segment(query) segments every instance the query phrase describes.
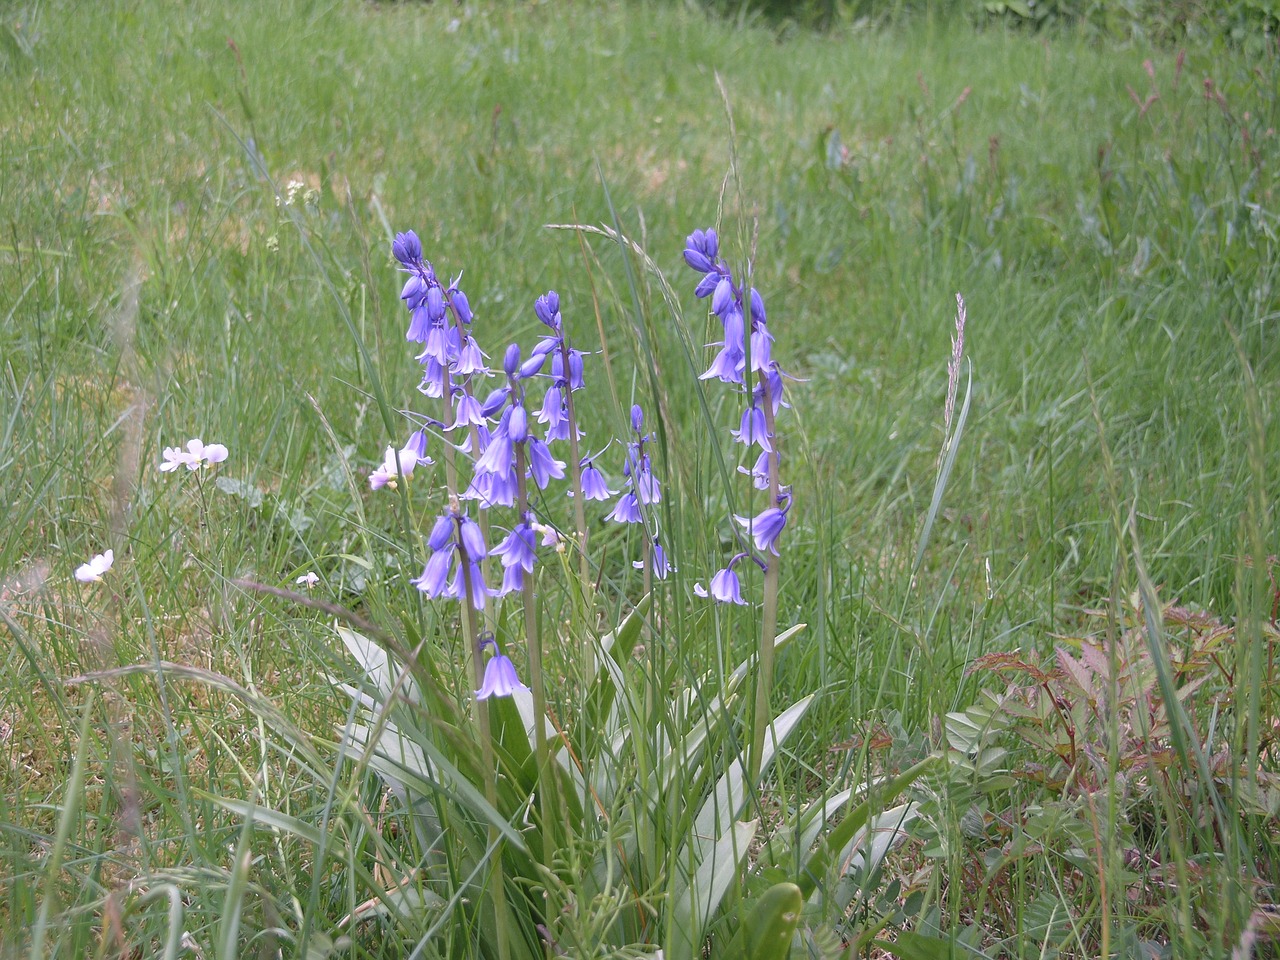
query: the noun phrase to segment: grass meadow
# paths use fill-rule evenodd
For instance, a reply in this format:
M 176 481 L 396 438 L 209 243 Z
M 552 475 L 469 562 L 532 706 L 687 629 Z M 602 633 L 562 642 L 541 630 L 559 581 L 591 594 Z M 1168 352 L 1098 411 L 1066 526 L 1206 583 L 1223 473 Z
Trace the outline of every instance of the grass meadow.
M 76 4 L 51 0 L 0 10 L 0 957 L 854 957 L 1276 957 L 1280 796 L 1276 670 L 1280 477 L 1280 49 L 1200 37 L 1165 45 L 922 15 L 884 26 L 842 23 L 824 35 L 708 18 L 682 4 L 269 2 Z M 494 601 L 485 620 L 528 681 L 527 632 L 540 634 L 550 728 L 473 694 L 467 615 L 414 589 L 431 520 L 447 502 L 439 431 L 411 484 L 374 492 L 365 477 L 412 428 L 402 411 L 428 412 L 390 244 L 412 228 L 443 278 L 460 273 L 491 365 L 542 333 L 533 300 L 553 287 L 576 346 L 591 353 L 577 414 L 612 488 L 620 488 L 631 404 L 643 405 L 665 499 L 649 515 L 677 569 L 661 582 L 632 567 L 647 537 L 588 509 L 588 562 L 545 560 L 534 607 Z M 745 607 L 694 596 L 735 550 L 731 515 L 762 507 L 734 473 L 740 401 L 719 382 L 698 380 L 720 336 L 681 257 L 687 234 L 715 225 L 723 258 L 766 298 L 775 359 L 791 374 L 776 433 L 792 504 L 772 574 L 741 562 Z M 163 449 L 195 438 L 227 445 L 227 461 L 200 471 L 159 472 Z M 945 417 L 959 292 L 968 309 L 953 412 Z M 76 567 L 110 547 L 116 562 L 97 584 L 74 579 Z M 572 528 L 571 505 L 546 495 L 538 516 Z M 387 756 L 389 730 L 415 747 Z

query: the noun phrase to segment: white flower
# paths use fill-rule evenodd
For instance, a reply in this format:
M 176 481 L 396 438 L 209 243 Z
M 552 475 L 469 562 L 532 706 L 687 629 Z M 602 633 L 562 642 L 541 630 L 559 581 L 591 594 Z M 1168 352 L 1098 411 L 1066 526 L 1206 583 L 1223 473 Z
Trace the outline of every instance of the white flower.
M 420 457 L 411 445 L 397 451 L 389 444 L 385 451 L 383 464 L 373 471 L 369 477 L 371 489 L 378 490 L 384 487 L 396 488 L 396 480 L 398 476 L 410 477 L 419 463 L 431 463 L 430 458 Z M 397 455 L 400 460 L 397 467 Z
M 161 472 L 171 472 L 183 465 L 193 472 L 206 464 L 220 463 L 228 458 L 228 448 L 221 444 L 212 444 L 206 445 L 197 437 L 188 442 L 186 451 L 176 447 L 165 447 L 163 453 L 164 461 L 160 466 Z
M 74 573 L 75 578 L 82 582 L 100 582 L 104 574 L 113 566 L 114 556 L 112 549 L 108 549 L 103 553 L 95 556 L 89 561 L 79 566 Z
M 315 585 L 320 579 L 316 573 L 312 571 L 308 571 L 307 573 L 296 578 L 295 584 L 305 586 L 309 588 Z

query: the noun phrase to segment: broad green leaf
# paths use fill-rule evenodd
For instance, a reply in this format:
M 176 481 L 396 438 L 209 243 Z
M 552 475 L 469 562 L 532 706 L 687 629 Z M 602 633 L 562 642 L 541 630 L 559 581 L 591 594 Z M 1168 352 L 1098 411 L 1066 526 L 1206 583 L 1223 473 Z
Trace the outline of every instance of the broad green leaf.
M 681 867 L 688 867 L 691 857 L 695 868 L 691 882 L 679 884 L 670 903 L 666 954 L 669 960 L 693 960 L 702 956 L 702 947 L 708 925 L 729 886 L 738 876 L 740 862 L 745 856 L 758 827 L 758 821 L 736 823 L 716 841 L 704 840 L 687 846 L 681 857 Z
M 873 801 L 880 805 L 890 802 L 928 770 L 940 757 L 936 753 L 920 761 L 897 776 L 879 784 L 869 797 L 851 808 L 840 824 L 825 836 L 806 862 L 796 880 L 806 899 L 811 895 L 818 881 L 823 878 L 837 854 L 845 849 L 867 822 L 871 812 Z
M 714 792 L 702 805 L 695 820 L 694 831 L 696 837 L 718 837 L 727 829 L 730 822 L 739 816 L 747 800 L 746 775 L 741 757 L 733 763 L 717 784 Z M 796 727 L 813 701 L 815 695 L 811 694 L 794 704 L 776 718 L 767 728 L 766 739 L 761 761 L 761 773 L 767 770 L 779 747 Z
M 786 960 L 790 955 L 792 940 L 801 918 L 804 900 L 800 887 L 788 882 L 781 882 L 769 888 L 757 900 L 744 904 L 740 912 L 742 919 L 737 932 L 726 948 L 715 955 L 726 960 Z

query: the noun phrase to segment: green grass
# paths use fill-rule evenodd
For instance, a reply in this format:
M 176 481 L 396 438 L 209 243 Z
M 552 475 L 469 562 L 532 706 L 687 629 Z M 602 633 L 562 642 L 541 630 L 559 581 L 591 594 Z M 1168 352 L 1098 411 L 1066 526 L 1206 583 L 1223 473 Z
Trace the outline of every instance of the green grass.
M 932 822 L 889 869 L 919 881 L 898 926 L 981 941 L 989 955 L 1042 955 L 1014 939 L 1040 922 L 1066 956 L 1097 955 L 1105 916 L 1116 952 L 1148 939 L 1177 956 L 1227 955 L 1254 904 L 1276 900 L 1275 818 L 1243 797 L 1252 770 L 1274 792 L 1268 735 L 1275 718 L 1270 630 L 1280 477 L 1275 436 L 1280 322 L 1280 64 L 1209 40 L 1179 50 L 991 30 L 926 18 L 885 30 L 786 35 L 710 22 L 676 5 L 226 3 L 199 15 L 144 3 L 9 5 L 0 22 L 0 504 L 0 610 L 6 642 L 0 649 L 0 955 L 91 956 L 163 952 L 176 923 L 206 956 L 265 955 L 306 927 L 316 949 L 369 894 L 357 879 L 380 842 L 375 781 L 280 751 L 258 697 L 300 728 L 327 737 L 349 708 L 328 677 L 351 672 L 321 612 L 247 596 L 228 583 L 238 576 L 286 586 L 308 568 L 323 575 L 321 594 L 385 625 L 447 631 L 451 614 L 420 603 L 403 582 L 416 571 L 393 498 L 369 497 L 362 475 L 391 439 L 379 408 L 421 406 L 389 249 L 390 231 L 415 228 L 441 274 L 460 271 L 490 346 L 534 336 L 533 297 L 554 286 L 577 337 L 605 350 L 618 379 L 615 399 L 595 366 L 589 442 L 616 433 L 634 396 L 656 410 L 646 367 L 657 364 L 673 498 L 665 518 L 681 571 L 672 596 L 687 676 L 748 654 L 749 614 L 704 615 L 688 588 L 718 567 L 727 504 L 679 332 L 703 342 L 702 315 L 679 255 L 686 233 L 722 219 L 725 255 L 740 269 L 758 217 L 753 283 L 766 295 L 778 359 L 798 377 L 783 441 L 797 505 L 786 541 L 780 622 L 810 627 L 782 656 L 775 706 L 823 691 L 774 781 L 784 799 L 848 765 L 899 765 L 940 741 L 939 715 L 962 710 L 1004 679 L 966 667 L 987 652 L 1049 653 L 1059 637 L 1122 632 L 1124 602 L 1143 585 L 1238 626 L 1196 702 L 1242 772 L 1220 774 L 1238 845 L 1196 822 L 1215 785 L 1177 781 L 1138 799 L 1126 789 L 932 784 Z M 933 494 L 956 291 L 968 301 L 973 406 L 923 562 L 913 577 L 916 543 Z M 251 798 L 317 825 L 332 811 L 345 845 L 331 871 L 285 832 L 252 834 L 208 796 Z M 651 276 L 638 279 L 641 339 L 618 247 L 543 225 L 614 223 L 604 185 L 621 222 L 677 287 L 684 314 L 671 317 Z M 162 449 L 196 435 L 232 449 L 224 474 L 262 491 L 261 504 L 155 470 Z M 152 675 L 67 685 L 91 670 L 160 660 L 229 676 L 248 693 Z M 1081 822 L 1150 856 L 1137 881 L 1111 860 L 1095 871 L 1072 858 Z M 992 853 L 1030 842 L 1033 805 L 1063 819 L 1006 873 L 990 877 L 994 907 L 977 916 L 974 888 Z M 624 536 L 596 526 L 613 610 L 640 592 Z M 118 558 L 107 584 L 81 588 L 70 571 L 108 545 Z M 883 727 L 894 745 L 871 756 L 829 748 Z M 278 207 L 277 190 L 296 177 L 319 191 L 313 205 Z M 357 937 L 349 956 L 396 956 L 396 946 Z M 707 391 L 718 425 L 737 417 L 735 400 Z M 1010 770 L 1045 761 L 1008 740 Z M 986 818 L 978 833 L 959 829 L 970 810 Z

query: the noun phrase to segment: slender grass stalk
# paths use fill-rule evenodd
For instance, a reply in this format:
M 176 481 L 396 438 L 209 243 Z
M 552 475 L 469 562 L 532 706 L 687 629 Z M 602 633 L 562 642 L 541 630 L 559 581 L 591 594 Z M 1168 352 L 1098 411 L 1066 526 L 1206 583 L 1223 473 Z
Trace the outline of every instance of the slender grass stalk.
M 72 769 L 68 778 L 57 829 L 45 868 L 43 894 L 38 915 L 32 931 L 31 947 L 28 955 L 31 960 L 45 960 L 45 941 L 54 908 L 60 901 L 58 886 L 61 880 L 62 865 L 83 798 L 84 777 L 89 755 L 91 721 L 95 699 L 95 691 L 90 689 L 84 704 Z

